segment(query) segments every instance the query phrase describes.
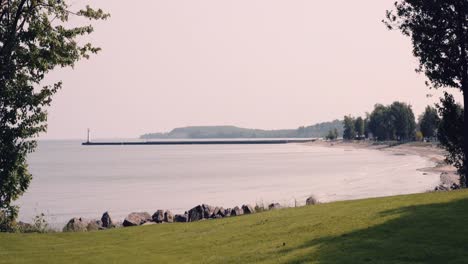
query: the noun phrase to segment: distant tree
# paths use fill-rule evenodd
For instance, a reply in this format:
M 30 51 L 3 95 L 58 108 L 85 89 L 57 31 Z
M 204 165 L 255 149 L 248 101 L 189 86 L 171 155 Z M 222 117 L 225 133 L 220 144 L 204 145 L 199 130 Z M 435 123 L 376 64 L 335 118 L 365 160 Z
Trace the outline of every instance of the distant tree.
M 6 231 L 17 215 L 19 209 L 11 203 L 19 198 L 27 189 L 32 177 L 28 170 L 25 157 L 36 148 L 35 137 L 41 132 L 45 131 L 47 115 L 46 108 L 50 105 L 52 97 L 62 86 L 61 82 L 50 85 L 43 84 L 43 80 L 49 72 L 58 67 L 69 67 L 82 58 L 88 58 L 91 53 L 96 53 L 100 50 L 88 43 L 81 43 L 77 40 L 79 36 L 91 34 L 93 29 L 92 25 L 78 26 L 66 26 L 70 16 L 76 16 L 91 20 L 105 19 L 109 16 L 101 10 L 95 10 L 89 7 L 80 11 L 72 11 L 64 0 L 12 0 L 4 1 L 0 0 L 0 219 L 0 231 Z M 76 25 L 78 21 L 74 21 L 72 25 Z
M 326 138 L 328 140 L 336 140 L 338 137 L 337 133 L 337 129 L 333 129 L 335 130 L 330 130 L 327 135 Z
M 374 138 L 381 141 L 385 140 L 389 140 L 394 138 L 394 128 L 393 123 L 390 116 L 390 109 L 382 104 L 376 104 L 372 112 L 369 117 L 369 121 L 368 126 L 370 132 L 372 133 Z
M 345 116 L 344 119 L 344 126 L 343 139 L 347 140 L 351 140 L 355 139 L 356 135 L 355 127 L 355 123 L 354 119 L 350 116 Z
M 447 152 L 446 161 L 456 167 L 460 176 L 460 183 L 463 187 L 467 188 L 467 180 L 465 162 L 465 154 L 463 149 L 464 143 L 466 139 L 463 135 L 464 123 L 464 108 L 455 102 L 453 96 L 445 92 L 444 97 L 437 106 L 441 119 L 439 125 L 437 136 L 441 145 Z
M 333 132 L 336 140 L 339 136 L 339 133 L 337 128 L 335 128 L 334 127 Z
M 365 138 L 369 138 L 369 134 L 371 133 L 369 127 L 370 114 L 368 113 L 366 113 L 366 116 L 364 120 L 364 134 Z
M 373 112 L 368 116 L 368 130 L 376 139 L 381 141 L 386 140 L 397 140 L 404 141 L 413 139 L 415 135 L 416 122 L 415 121 L 414 114 L 410 106 L 404 103 L 398 102 L 394 102 L 391 106 L 386 106 L 379 104 L 375 105 Z
M 437 131 L 440 119 L 436 108 L 429 106 L 427 106 L 423 114 L 420 116 L 419 121 L 419 126 L 420 130 L 425 138 L 432 138 L 436 136 Z
M 356 134 L 359 139 L 363 138 L 365 133 L 365 123 L 363 118 L 361 117 L 357 117 L 355 121 L 355 128 Z
M 464 0 L 401 0 L 395 2 L 395 10 L 387 11 L 385 22 L 389 29 L 398 29 L 405 35 L 411 38 L 413 46 L 413 53 L 419 60 L 418 72 L 423 72 L 430 81 L 426 83 L 434 88 L 446 87 L 459 89 L 463 94 L 464 105 L 468 105 L 468 1 Z M 461 130 L 457 130 L 466 140 L 452 142 L 466 144 L 457 148 L 453 147 L 448 151 L 457 151 L 460 147 L 464 152 L 462 166 L 468 166 L 468 149 L 468 113 L 464 111 L 463 121 L 465 127 Z M 461 157 L 458 152 L 448 154 L 448 159 L 452 160 L 454 156 Z M 461 172 L 465 173 L 467 169 L 462 169 Z M 445 111 L 439 108 L 439 113 Z M 446 109 L 448 113 L 454 110 Z M 443 131 L 448 134 L 452 131 Z M 444 102 L 439 107 L 444 107 Z
M 416 125 L 414 113 L 413 112 L 411 106 L 404 103 L 398 102 L 394 102 L 390 107 L 390 122 L 393 122 L 394 134 L 397 138 L 392 138 L 401 141 L 406 141 L 414 139 Z

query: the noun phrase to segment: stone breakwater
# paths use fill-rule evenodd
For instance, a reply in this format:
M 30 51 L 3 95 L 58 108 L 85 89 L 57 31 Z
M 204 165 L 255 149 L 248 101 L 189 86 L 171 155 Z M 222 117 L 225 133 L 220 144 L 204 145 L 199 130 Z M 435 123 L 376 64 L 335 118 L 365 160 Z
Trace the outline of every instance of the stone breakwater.
M 81 218 L 71 218 L 63 229 L 63 232 L 81 232 L 103 230 L 113 228 L 127 227 L 158 224 L 169 223 L 183 223 L 194 222 L 211 219 L 218 219 L 230 217 L 234 217 L 244 215 L 253 214 L 260 211 L 271 210 L 275 210 L 285 208 L 278 203 L 273 203 L 265 207 L 255 207 L 248 204 L 241 206 L 237 206 L 233 208 L 226 208 L 208 205 L 206 204 L 198 205 L 187 211 L 183 214 L 174 214 L 168 210 L 157 210 L 151 215 L 147 212 L 132 212 L 125 218 L 123 222 L 114 222 L 108 212 L 105 212 L 102 216 L 100 220 L 88 220 Z M 306 201 L 306 205 L 313 205 L 318 203 L 314 197 L 309 197 Z

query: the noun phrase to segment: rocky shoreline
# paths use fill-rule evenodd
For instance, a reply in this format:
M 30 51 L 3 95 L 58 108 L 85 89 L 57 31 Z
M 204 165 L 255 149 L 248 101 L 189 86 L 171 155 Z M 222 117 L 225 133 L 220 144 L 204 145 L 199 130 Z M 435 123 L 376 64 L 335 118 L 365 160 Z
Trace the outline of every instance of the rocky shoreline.
M 187 211 L 183 214 L 174 214 L 168 210 L 156 210 L 152 216 L 147 212 L 133 212 L 127 215 L 123 222 L 114 222 L 110 216 L 109 212 L 105 212 L 102 216 L 100 220 L 89 220 L 82 218 L 74 218 L 70 219 L 63 229 L 62 232 L 82 232 L 104 230 L 114 228 L 122 228 L 157 224 L 180 223 L 186 223 L 214 219 L 219 219 L 244 215 L 253 214 L 260 211 L 275 210 L 283 208 L 287 208 L 277 203 L 272 203 L 267 207 L 255 207 L 248 204 L 225 209 L 222 207 L 208 205 L 206 204 L 198 205 Z M 313 205 L 318 203 L 314 197 L 309 197 L 306 201 L 306 205 Z

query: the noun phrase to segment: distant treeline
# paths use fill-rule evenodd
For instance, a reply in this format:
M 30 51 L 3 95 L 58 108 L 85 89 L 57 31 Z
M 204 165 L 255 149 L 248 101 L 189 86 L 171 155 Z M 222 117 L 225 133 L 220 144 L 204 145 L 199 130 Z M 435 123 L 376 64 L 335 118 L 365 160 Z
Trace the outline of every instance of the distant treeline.
M 360 139 L 364 139 L 368 138 L 383 141 L 407 141 L 427 139 L 435 139 L 440 121 L 437 111 L 434 107 L 428 106 L 423 114 L 419 117 L 417 123 L 411 105 L 400 102 L 395 102 L 390 105 L 375 104 L 373 112 L 367 113 L 365 117 L 359 117 L 355 118 L 351 116 L 345 116 L 343 123 L 343 139 L 347 140 Z M 327 137 L 329 139 L 334 139 L 336 138 L 333 130 L 330 130 Z
M 300 127 L 296 129 L 272 130 L 251 129 L 232 126 L 196 126 L 176 128 L 167 133 L 151 133 L 140 136 L 141 139 L 197 139 L 220 138 L 314 138 L 325 137 L 329 130 L 336 130 L 338 134 L 342 135 L 343 131 L 343 122 L 339 120 L 336 120 L 331 122 L 327 122 L 305 127 Z

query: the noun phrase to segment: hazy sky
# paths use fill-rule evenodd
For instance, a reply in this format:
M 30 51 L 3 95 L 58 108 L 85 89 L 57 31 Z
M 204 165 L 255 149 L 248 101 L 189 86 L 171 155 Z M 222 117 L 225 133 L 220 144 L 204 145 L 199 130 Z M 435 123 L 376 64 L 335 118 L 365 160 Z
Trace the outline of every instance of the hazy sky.
M 95 138 L 136 137 L 143 133 L 167 131 L 176 127 L 191 125 L 232 125 L 264 129 L 291 128 L 341 118 L 346 114 L 359 115 L 372 110 L 374 103 L 390 104 L 394 99 L 410 103 L 418 116 L 427 104 L 435 102 L 441 93 L 429 90 L 424 85 L 425 77 L 414 72 L 418 61 L 412 56 L 410 39 L 404 37 L 398 32 L 389 32 L 381 22 L 387 9 L 392 7 L 393 0 L 322 1 L 302 0 L 164 0 L 111 1 L 107 0 L 71 0 L 75 9 L 87 5 L 104 8 L 113 16 L 107 21 L 98 23 L 91 40 L 104 49 L 100 54 L 77 64 L 74 70 L 68 69 L 54 71 L 47 80 L 64 80 L 64 88 L 57 94 L 49 111 L 49 132 L 40 138 L 84 138 L 89 126 Z M 431 99 L 426 97 L 427 93 L 435 94 Z

